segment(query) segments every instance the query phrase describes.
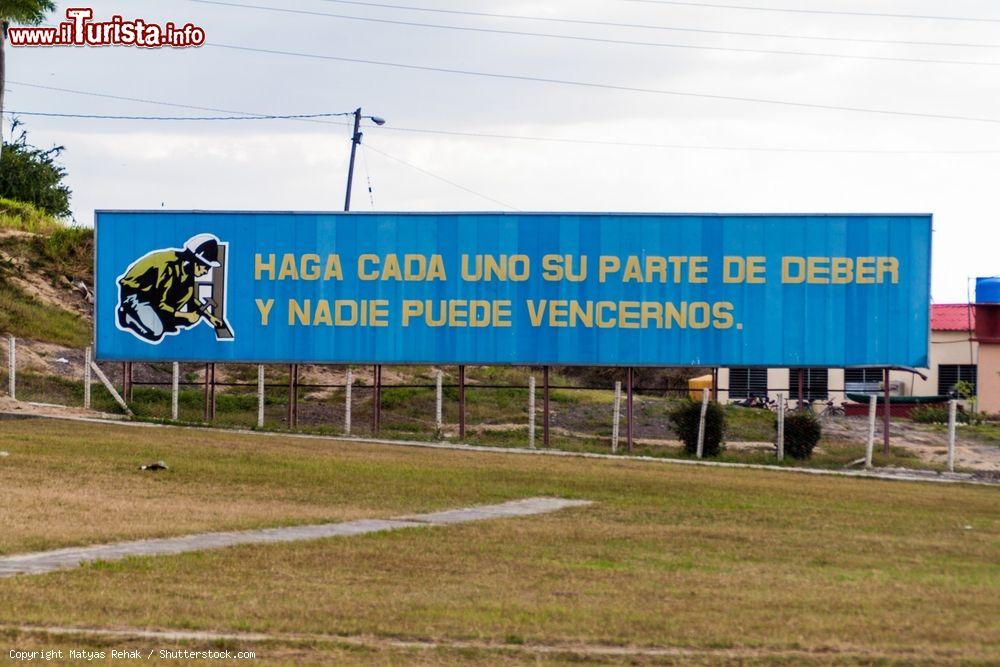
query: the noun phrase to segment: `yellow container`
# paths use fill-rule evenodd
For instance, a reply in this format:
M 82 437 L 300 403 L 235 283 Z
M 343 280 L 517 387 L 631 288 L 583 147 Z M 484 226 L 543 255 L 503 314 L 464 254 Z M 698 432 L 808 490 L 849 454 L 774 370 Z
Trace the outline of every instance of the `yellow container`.
M 689 379 L 688 383 L 689 389 L 689 395 L 692 400 L 701 401 L 702 399 L 702 390 L 707 389 L 712 390 L 713 386 L 713 376 L 709 374 Z

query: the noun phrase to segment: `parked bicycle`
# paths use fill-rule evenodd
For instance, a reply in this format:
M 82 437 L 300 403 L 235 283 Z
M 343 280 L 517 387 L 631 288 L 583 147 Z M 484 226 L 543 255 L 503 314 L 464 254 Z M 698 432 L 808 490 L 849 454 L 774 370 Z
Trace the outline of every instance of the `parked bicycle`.
M 777 410 L 777 402 L 771 399 L 769 399 L 767 395 L 757 394 L 753 394 L 742 400 L 733 403 L 741 407 L 769 410 Z
M 826 401 L 826 406 L 819 414 L 819 419 L 827 419 L 845 416 L 845 411 L 842 405 L 836 405 L 832 400 Z

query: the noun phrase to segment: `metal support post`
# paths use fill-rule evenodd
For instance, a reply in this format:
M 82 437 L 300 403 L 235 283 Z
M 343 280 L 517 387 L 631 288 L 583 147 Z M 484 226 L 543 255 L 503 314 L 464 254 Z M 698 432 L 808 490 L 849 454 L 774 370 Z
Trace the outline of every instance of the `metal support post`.
M 458 368 L 459 378 L 459 440 L 464 442 L 466 435 L 466 367 L 460 364 Z
M 634 368 L 628 367 L 626 375 L 626 406 L 627 428 L 627 450 L 630 454 L 633 450 L 634 438 Z

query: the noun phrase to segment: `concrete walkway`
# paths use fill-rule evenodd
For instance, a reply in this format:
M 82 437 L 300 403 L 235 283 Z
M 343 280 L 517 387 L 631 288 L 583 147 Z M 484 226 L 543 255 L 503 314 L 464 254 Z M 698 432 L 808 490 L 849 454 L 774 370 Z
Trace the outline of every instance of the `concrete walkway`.
M 351 536 L 409 528 L 458 524 L 493 519 L 519 517 L 553 512 L 565 508 L 589 505 L 591 501 L 539 497 L 492 505 L 478 506 L 389 519 L 366 519 L 348 522 L 242 531 L 206 533 L 170 538 L 161 538 L 23 554 L 0 558 L 0 578 L 21 574 L 38 574 L 74 568 L 86 562 L 119 560 L 133 556 L 153 556 L 174 554 L 249 544 L 266 544 Z

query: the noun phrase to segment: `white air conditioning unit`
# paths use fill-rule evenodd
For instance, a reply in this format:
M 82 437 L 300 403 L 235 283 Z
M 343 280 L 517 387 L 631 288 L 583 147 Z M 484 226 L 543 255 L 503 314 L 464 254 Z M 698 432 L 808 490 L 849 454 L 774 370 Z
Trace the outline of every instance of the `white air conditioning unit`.
M 884 386 L 882 382 L 847 382 L 845 385 L 845 392 L 850 393 L 854 393 L 873 394 L 881 396 L 884 391 Z M 906 384 L 901 380 L 892 380 L 890 383 L 890 395 L 901 396 L 906 395 Z

